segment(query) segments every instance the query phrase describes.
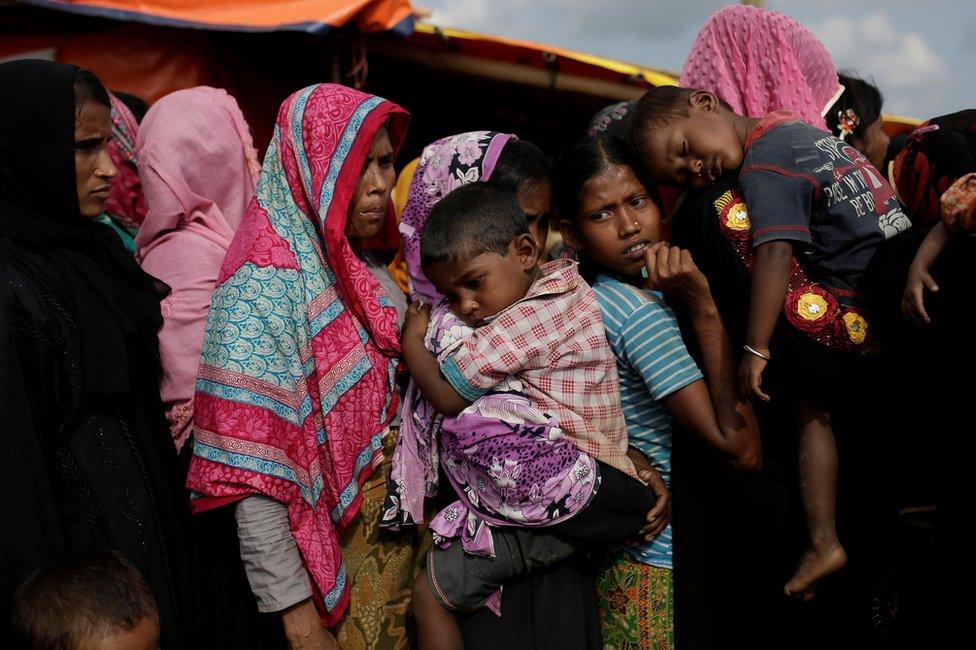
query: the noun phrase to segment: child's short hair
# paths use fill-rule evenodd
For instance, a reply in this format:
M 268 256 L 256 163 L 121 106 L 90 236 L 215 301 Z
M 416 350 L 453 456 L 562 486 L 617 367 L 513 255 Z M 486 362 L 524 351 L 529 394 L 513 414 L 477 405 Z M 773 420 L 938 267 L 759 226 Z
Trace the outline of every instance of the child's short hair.
M 13 616 L 15 647 L 50 650 L 75 650 L 87 641 L 111 636 L 120 631 L 130 631 L 145 619 L 158 620 L 158 611 L 153 596 L 144 578 L 133 566 L 114 551 L 96 551 L 75 556 L 34 574 L 19 589 L 15 597 Z
M 689 98 L 701 89 L 674 86 L 658 86 L 647 91 L 638 101 L 636 106 L 632 128 L 631 139 L 635 146 L 640 144 L 646 132 L 665 126 L 675 119 L 689 116 Z M 722 106 L 727 109 L 732 110 L 728 103 L 716 96 Z
M 425 225 L 421 238 L 421 266 L 428 266 L 448 261 L 454 262 L 490 252 L 505 256 L 511 243 L 518 235 L 529 234 L 526 216 L 519 204 L 514 192 L 481 182 L 475 182 L 453 190 L 435 205 Z

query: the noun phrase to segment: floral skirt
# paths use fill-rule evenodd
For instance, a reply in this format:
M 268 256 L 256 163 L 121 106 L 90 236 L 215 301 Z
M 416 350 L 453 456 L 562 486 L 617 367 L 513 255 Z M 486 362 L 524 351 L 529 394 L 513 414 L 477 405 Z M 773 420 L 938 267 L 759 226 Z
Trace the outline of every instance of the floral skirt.
M 672 571 L 638 562 L 625 554 L 619 554 L 612 557 L 598 581 L 598 590 L 603 646 L 606 650 L 673 650 L 674 644 Z
M 390 435 L 384 446 L 384 460 L 374 475 L 363 485 L 360 512 L 342 537 L 342 551 L 351 586 L 349 610 L 333 631 L 342 650 L 406 650 L 415 646 L 415 635 L 411 609 L 411 588 L 425 553 L 420 536 L 414 531 L 395 533 L 379 527 L 387 480 L 395 435 Z

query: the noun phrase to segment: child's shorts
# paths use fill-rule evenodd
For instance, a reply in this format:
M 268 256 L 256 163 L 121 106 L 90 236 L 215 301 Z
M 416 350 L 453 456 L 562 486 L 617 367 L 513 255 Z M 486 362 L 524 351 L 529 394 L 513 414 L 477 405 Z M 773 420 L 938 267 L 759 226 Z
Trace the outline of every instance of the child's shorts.
M 480 607 L 504 584 L 556 563 L 594 544 L 619 542 L 637 533 L 646 523 L 646 516 L 657 499 L 650 487 L 603 463 L 598 463 L 600 484 L 590 504 L 571 519 L 555 525 L 541 528 L 493 527 L 492 532 L 495 554 L 493 558 L 465 553 L 461 543 L 455 540 L 448 548 L 433 547 L 427 555 L 426 573 L 429 586 L 437 601 L 445 608 L 455 611 L 473 610 Z

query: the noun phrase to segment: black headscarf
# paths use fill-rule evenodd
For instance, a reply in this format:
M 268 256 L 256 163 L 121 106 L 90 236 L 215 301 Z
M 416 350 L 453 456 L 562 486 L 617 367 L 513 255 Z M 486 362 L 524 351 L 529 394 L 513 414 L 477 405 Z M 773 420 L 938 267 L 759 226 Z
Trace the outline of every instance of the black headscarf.
M 15 264 L 33 276 L 65 306 L 68 319 L 80 336 L 83 390 L 109 396 L 128 392 L 130 358 L 106 351 L 126 349 L 132 354 L 155 354 L 155 334 L 162 323 L 158 303 L 166 288 L 141 270 L 112 230 L 81 216 L 76 189 L 74 139 L 76 112 L 74 82 L 78 67 L 42 60 L 24 60 L 0 64 L 0 247 L 5 248 L 1 263 Z

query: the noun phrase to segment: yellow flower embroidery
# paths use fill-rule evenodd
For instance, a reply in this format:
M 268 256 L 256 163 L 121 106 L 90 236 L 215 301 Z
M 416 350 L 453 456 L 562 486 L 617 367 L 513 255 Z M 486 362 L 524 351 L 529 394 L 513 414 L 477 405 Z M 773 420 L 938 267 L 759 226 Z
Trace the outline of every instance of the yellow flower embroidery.
M 822 297 L 814 293 L 804 293 L 799 299 L 797 303 L 797 309 L 798 313 L 804 320 L 811 321 L 815 321 L 822 318 L 826 315 L 828 308 L 828 302 Z
M 726 216 L 726 224 L 729 229 L 737 231 L 749 230 L 751 225 L 745 204 L 737 202 L 731 206 Z
M 853 343 L 860 345 L 865 341 L 867 335 L 868 325 L 865 319 L 859 314 L 853 311 L 849 311 L 843 315 L 844 324 L 848 336 Z

